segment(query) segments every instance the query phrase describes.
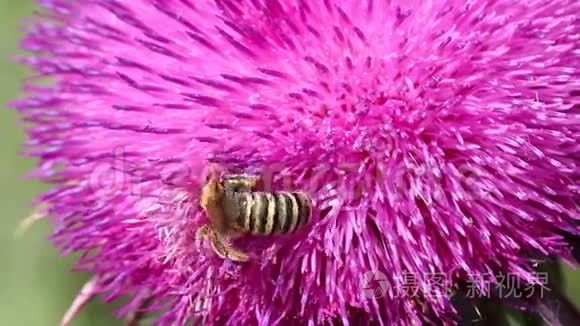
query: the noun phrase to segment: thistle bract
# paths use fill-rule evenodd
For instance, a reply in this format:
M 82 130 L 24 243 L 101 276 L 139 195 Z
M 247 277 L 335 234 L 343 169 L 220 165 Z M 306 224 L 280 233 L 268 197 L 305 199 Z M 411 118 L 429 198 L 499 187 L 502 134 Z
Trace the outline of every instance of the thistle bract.
M 447 287 L 422 287 L 439 274 L 450 288 L 471 275 L 510 273 L 529 283 L 536 283 L 531 258 L 551 255 L 569 257 L 563 233 L 578 233 L 578 146 L 580 135 L 580 2 L 572 0 L 536 1 L 459 1 L 298 0 L 42 1 L 44 10 L 21 44 L 33 55 L 20 59 L 36 72 L 23 85 L 29 96 L 15 104 L 27 125 L 27 154 L 40 159 L 33 176 L 52 184 L 52 189 L 38 198 L 54 225 L 53 241 L 65 253 L 82 252 L 77 269 L 94 273 L 84 297 L 130 298 L 118 315 L 135 316 L 142 310 L 158 312 L 158 324 L 175 325 L 202 319 L 216 325 L 318 323 L 340 320 L 347 323 L 414 324 L 433 317 L 451 321 L 455 314 Z M 259 174 L 271 190 L 299 189 L 310 194 L 316 203 L 312 226 L 294 234 L 263 238 L 245 237 L 236 243 L 255 258 L 246 265 L 219 259 L 206 244 L 195 239 L 195 231 L 207 221 L 197 202 L 209 163 L 228 171 Z M 414 287 L 406 284 L 412 274 Z

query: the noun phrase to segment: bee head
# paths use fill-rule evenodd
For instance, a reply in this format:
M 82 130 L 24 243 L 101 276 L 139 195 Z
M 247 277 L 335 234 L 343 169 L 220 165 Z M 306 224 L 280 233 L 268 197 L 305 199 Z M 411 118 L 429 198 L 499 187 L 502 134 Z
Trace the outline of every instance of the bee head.
M 202 207 L 206 208 L 212 205 L 217 205 L 222 198 L 224 194 L 224 186 L 220 180 L 211 180 L 206 183 L 202 189 L 200 202 Z

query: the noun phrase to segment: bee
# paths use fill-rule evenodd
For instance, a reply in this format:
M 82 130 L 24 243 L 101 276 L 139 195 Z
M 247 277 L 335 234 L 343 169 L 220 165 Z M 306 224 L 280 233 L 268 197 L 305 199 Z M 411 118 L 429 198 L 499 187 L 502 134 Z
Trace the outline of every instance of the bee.
M 240 174 L 236 175 L 231 174 L 216 178 L 216 173 L 210 172 L 207 180 L 201 191 L 200 203 L 210 222 L 200 227 L 197 232 L 197 238 L 208 240 L 217 256 L 239 262 L 245 262 L 249 260 L 249 255 L 231 246 L 230 241 L 249 234 L 259 236 L 265 236 L 291 233 L 306 225 L 310 222 L 312 214 L 312 202 L 309 196 L 302 192 L 264 192 L 254 191 L 259 180 L 257 176 Z

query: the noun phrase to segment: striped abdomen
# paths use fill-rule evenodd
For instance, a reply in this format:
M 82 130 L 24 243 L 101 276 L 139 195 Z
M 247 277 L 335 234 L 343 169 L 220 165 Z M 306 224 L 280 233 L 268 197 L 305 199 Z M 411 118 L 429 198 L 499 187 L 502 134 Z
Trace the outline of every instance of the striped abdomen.
M 257 235 L 282 234 L 292 232 L 309 223 L 311 218 L 311 202 L 309 198 L 306 194 L 299 192 L 279 192 L 275 193 L 257 192 L 227 192 L 223 203 L 224 211 L 227 219 L 237 229 Z

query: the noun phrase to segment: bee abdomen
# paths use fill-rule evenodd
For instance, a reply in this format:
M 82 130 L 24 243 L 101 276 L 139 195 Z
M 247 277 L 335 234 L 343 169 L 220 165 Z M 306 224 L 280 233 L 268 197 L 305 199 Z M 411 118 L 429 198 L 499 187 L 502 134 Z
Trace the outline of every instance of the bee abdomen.
M 310 222 L 311 216 L 311 202 L 309 198 L 306 194 L 299 192 L 279 192 L 275 193 L 255 192 L 248 192 L 243 194 L 245 207 L 242 210 L 240 226 L 247 231 L 256 235 L 284 234 L 293 232 Z

